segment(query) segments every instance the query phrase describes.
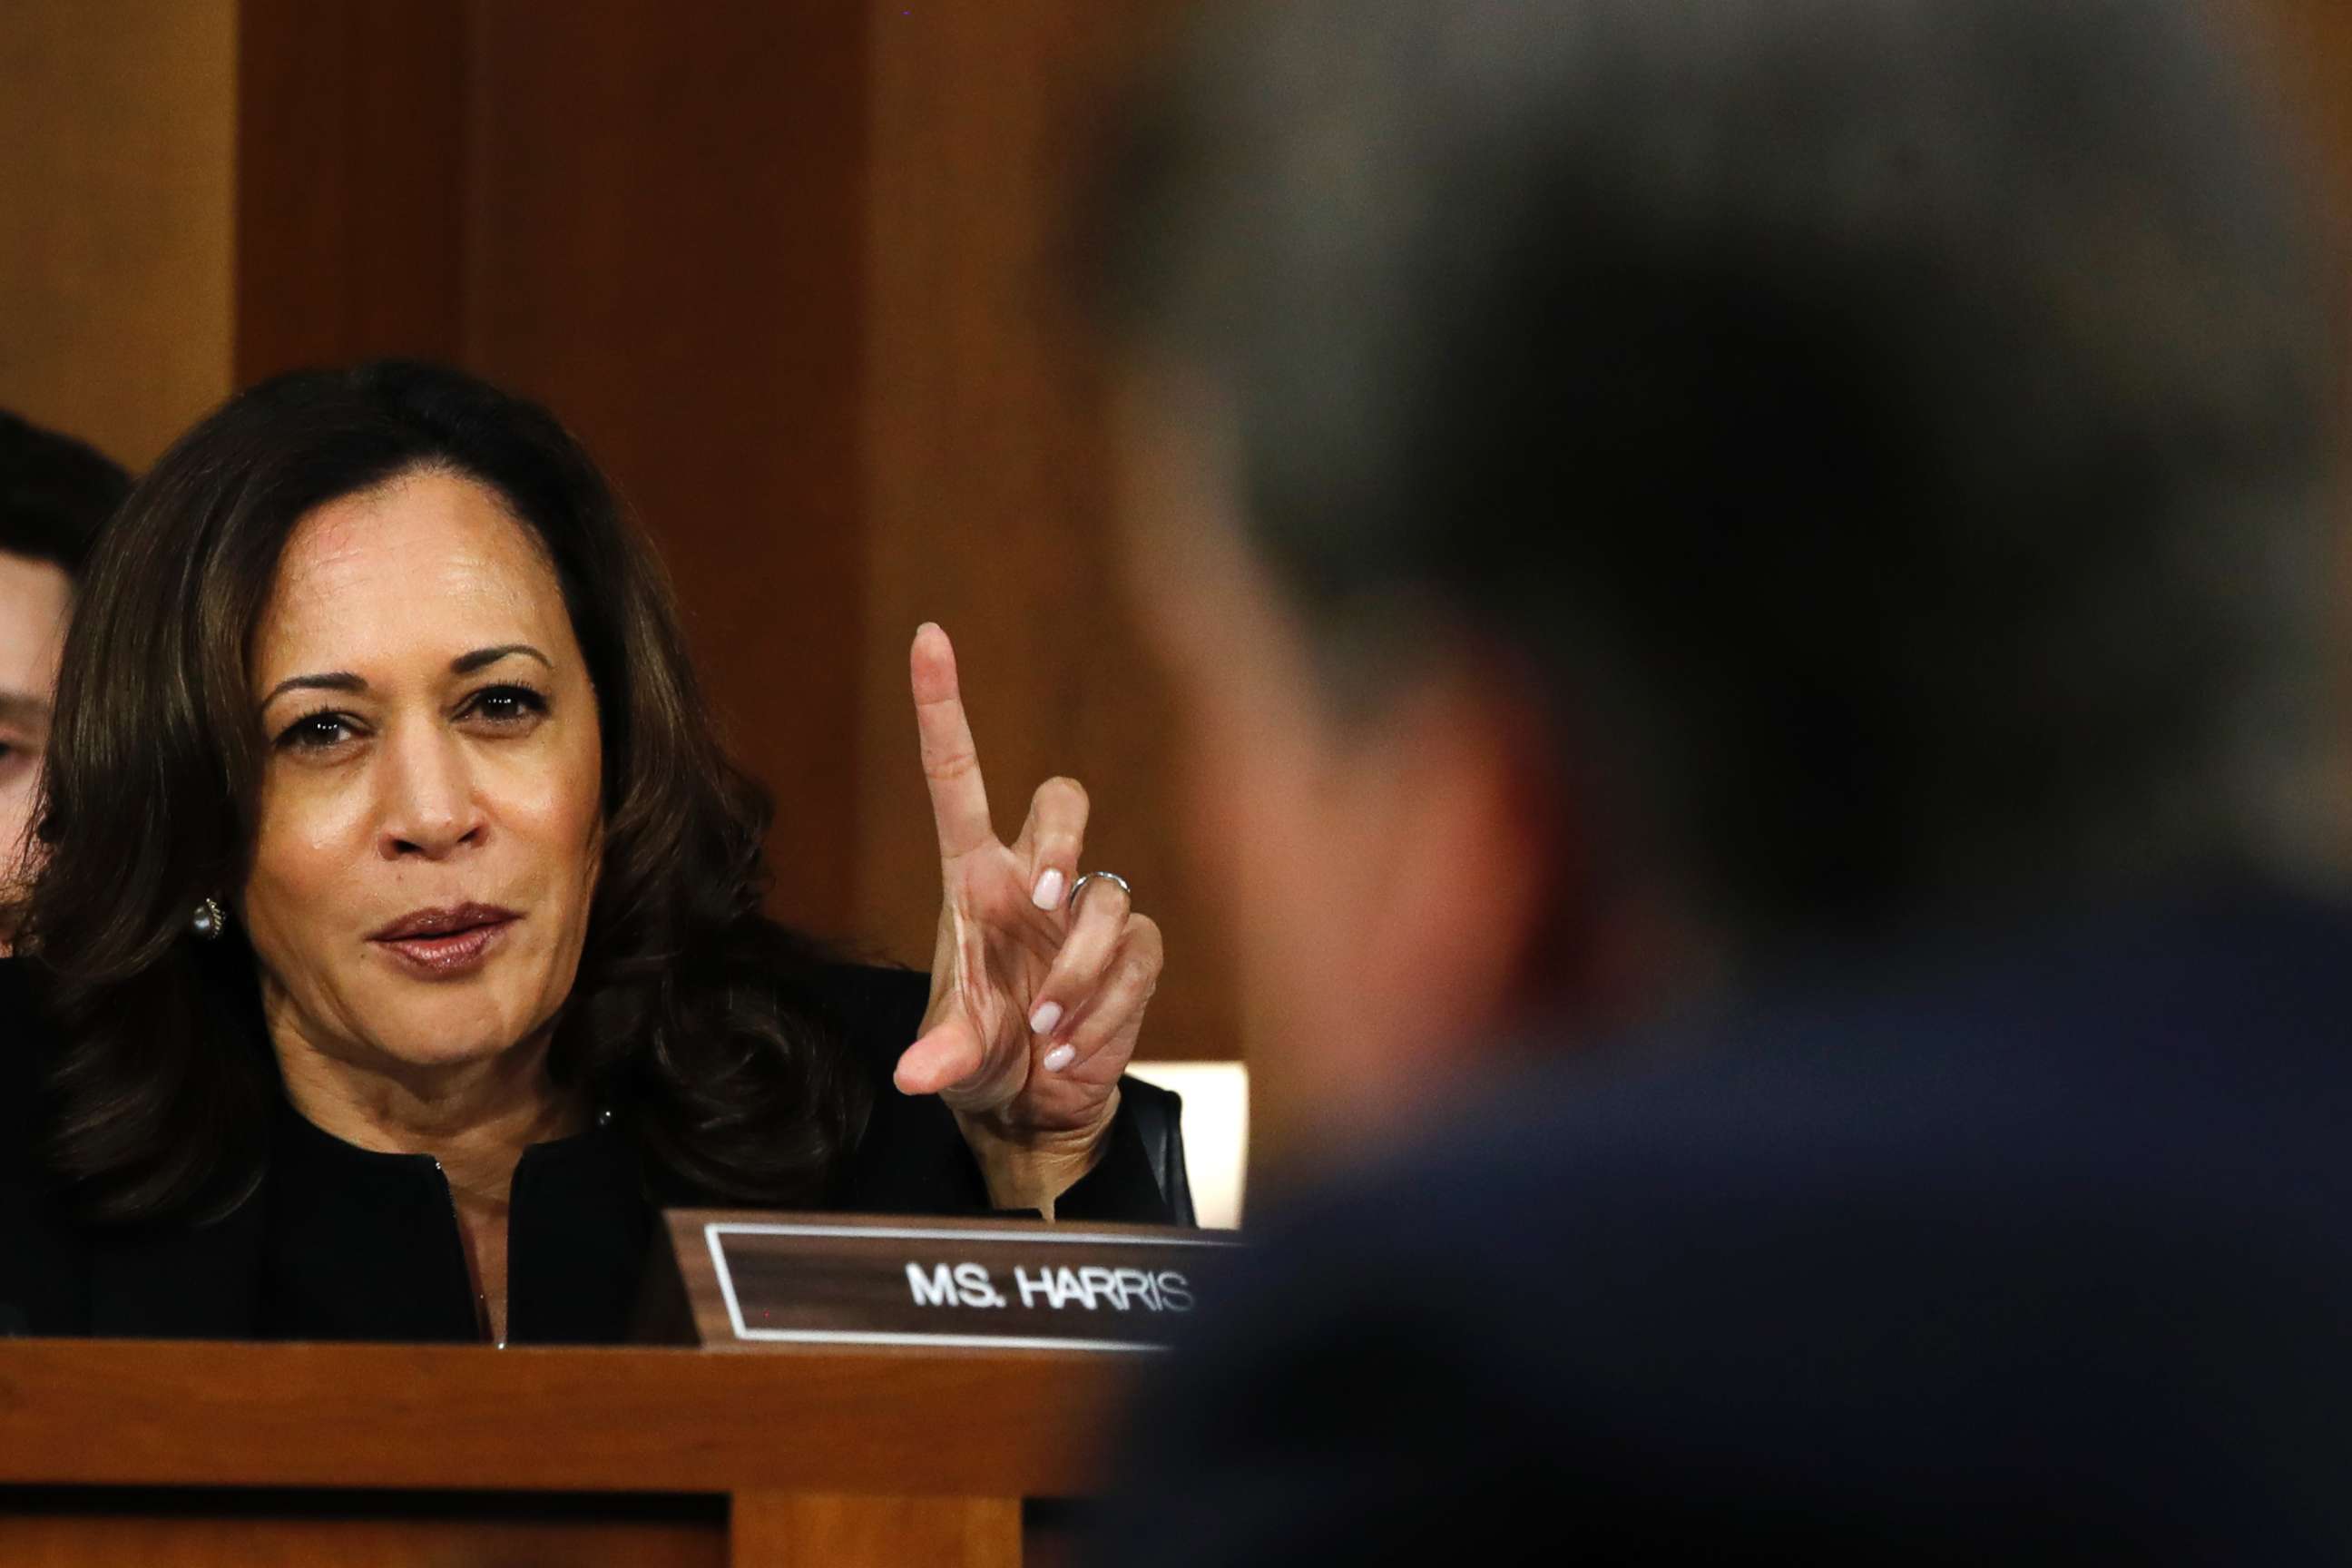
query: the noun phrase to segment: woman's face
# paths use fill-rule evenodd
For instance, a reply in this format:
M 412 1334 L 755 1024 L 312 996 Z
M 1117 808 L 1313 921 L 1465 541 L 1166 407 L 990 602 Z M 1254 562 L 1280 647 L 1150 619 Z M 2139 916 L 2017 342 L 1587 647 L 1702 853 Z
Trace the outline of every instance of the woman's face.
M 601 851 L 601 744 L 597 705 L 554 573 L 534 538 L 481 483 L 445 472 L 421 470 L 315 510 L 289 540 L 256 639 L 251 678 L 267 752 L 257 843 L 240 913 L 258 959 L 272 1041 L 393 1074 L 481 1062 L 536 1036 L 558 1011 L 576 976 Z

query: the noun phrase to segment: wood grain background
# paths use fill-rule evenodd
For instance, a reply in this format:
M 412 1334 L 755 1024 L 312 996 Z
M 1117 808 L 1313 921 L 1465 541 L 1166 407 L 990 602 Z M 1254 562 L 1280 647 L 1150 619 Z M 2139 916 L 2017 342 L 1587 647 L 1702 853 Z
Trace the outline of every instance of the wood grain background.
M 93 441 L 124 462 L 142 465 L 230 389 L 235 321 L 233 152 L 236 122 L 236 0 L 7 0 L 0 5 L 0 405 Z

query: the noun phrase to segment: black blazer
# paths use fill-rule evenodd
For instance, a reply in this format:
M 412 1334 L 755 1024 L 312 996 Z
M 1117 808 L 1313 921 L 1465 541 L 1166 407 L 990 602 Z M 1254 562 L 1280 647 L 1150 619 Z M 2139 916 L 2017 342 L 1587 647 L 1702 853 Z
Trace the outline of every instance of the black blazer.
M 2284 897 L 2225 895 L 1973 947 L 1847 956 L 1837 972 L 1727 1019 L 1550 1068 L 1415 1152 L 1349 1181 L 1254 1239 L 1244 1281 L 1144 1402 L 1126 1458 L 1130 1485 L 1095 1560 L 1130 1568 L 1324 1563 L 2352 1563 L 2352 910 Z
M 76 1225 L 49 1197 L 38 1169 L 37 1076 L 57 1043 L 34 1005 L 24 963 L 0 960 L 0 1331 L 134 1336 L 440 1341 L 478 1339 L 480 1320 L 446 1179 L 431 1156 L 369 1152 L 331 1137 L 281 1104 L 260 1191 L 227 1219 L 205 1226 L 100 1231 Z M 513 1179 L 509 1244 L 509 1342 L 605 1342 L 625 1339 L 657 1218 L 628 1140 L 610 1122 L 527 1151 Z M 820 999 L 876 1083 L 874 1113 L 835 1185 L 834 1206 L 842 1210 L 943 1215 L 988 1212 L 986 1187 L 951 1115 L 936 1098 L 908 1099 L 888 1082 L 898 1055 L 917 1037 L 928 981 L 914 972 L 843 966 L 823 975 Z M 1066 1217 L 1192 1224 L 1176 1096 L 1129 1079 L 1103 1161 L 1056 1203 Z

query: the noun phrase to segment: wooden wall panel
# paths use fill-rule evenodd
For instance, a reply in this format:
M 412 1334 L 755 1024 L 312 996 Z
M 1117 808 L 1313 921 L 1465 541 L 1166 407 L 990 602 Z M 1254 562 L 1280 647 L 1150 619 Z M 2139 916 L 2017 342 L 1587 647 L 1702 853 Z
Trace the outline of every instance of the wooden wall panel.
M 281 371 L 395 353 L 448 361 L 463 359 L 462 226 L 467 142 L 463 0 L 240 0 L 236 377 L 240 386 Z
M 1120 871 L 1167 931 L 1170 962 L 1142 1050 L 1149 1057 L 1234 1056 L 1234 1005 L 1213 892 L 1185 882 L 1167 700 L 1132 631 L 1114 552 L 1102 367 L 1068 310 L 1056 242 L 1108 92 L 1157 10 L 1063 0 L 995 0 L 988 5 L 885 6 L 874 30 L 866 440 L 868 634 L 864 679 L 861 923 L 904 954 L 926 953 L 937 909 L 936 860 L 905 689 L 907 641 L 919 621 L 937 618 L 956 640 L 973 727 L 1001 833 L 1016 832 L 1034 785 L 1055 773 L 1081 778 L 1094 803 L 1086 866 Z
M 472 139 L 465 275 L 467 363 L 547 402 L 583 436 L 665 548 L 688 613 L 695 651 L 738 753 L 777 794 L 780 817 L 771 842 L 778 913 L 831 934 L 853 931 L 856 820 L 863 799 L 855 745 L 866 590 L 856 447 L 862 387 L 865 7 L 849 0 L 779 6 L 769 0 L 625 0 L 586 7 L 560 0 L 472 0 L 469 45 Z
M 2352 6 L 2342 0 L 2256 0 L 2256 15 L 2269 22 L 2286 78 L 2289 102 L 2308 131 L 2315 154 L 2308 174 L 2320 193 L 2336 249 L 2335 272 L 2341 284 L 2339 341 L 2352 346 Z
M 235 0 L 8 0 L 0 6 L 0 405 L 88 439 L 126 463 L 142 467 L 231 385 L 233 137 L 236 48 Z
M 2341 215 L 2352 217 L 2352 8 L 2338 0 L 2255 0 L 2255 15 L 2266 20 L 2274 32 L 2289 79 L 2289 89 L 2311 116 L 2329 163 L 2321 174 Z

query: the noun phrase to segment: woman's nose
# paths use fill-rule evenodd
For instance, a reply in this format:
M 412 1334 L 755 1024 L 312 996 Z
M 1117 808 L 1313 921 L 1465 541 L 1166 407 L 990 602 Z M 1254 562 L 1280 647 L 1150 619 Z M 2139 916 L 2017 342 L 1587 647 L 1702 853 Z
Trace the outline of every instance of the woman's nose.
M 465 754 L 454 737 L 436 726 L 403 735 L 394 734 L 383 752 L 382 798 L 378 838 L 379 853 L 388 860 L 412 856 L 434 861 L 482 841 L 487 825 Z

